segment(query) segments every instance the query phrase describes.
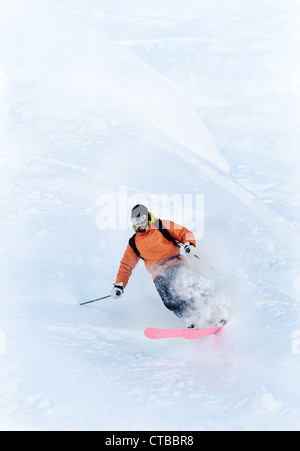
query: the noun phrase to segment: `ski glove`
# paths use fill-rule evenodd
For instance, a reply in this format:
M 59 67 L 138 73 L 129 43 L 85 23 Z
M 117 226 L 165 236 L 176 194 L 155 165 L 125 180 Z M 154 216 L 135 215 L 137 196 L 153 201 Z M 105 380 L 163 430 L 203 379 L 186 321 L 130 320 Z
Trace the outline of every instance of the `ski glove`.
M 185 256 L 189 257 L 195 255 L 195 246 L 189 242 L 186 242 L 184 245 L 184 250 Z
M 117 285 L 115 283 L 111 293 L 111 297 L 115 299 L 121 298 L 122 295 L 124 291 L 123 282 L 121 282 L 121 283 Z

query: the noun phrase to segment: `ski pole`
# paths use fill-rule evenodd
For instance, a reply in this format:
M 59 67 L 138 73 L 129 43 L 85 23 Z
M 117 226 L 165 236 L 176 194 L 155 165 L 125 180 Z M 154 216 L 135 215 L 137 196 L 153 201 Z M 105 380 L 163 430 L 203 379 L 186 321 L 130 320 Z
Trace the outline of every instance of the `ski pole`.
M 111 297 L 111 295 L 107 295 L 109 296 L 106 296 L 96 299 L 81 303 L 80 304 L 81 306 L 84 305 L 96 302 L 107 298 Z
M 218 271 L 213 267 L 209 265 L 208 268 L 212 271 L 216 273 L 218 275 L 222 274 L 219 272 L 221 271 Z M 196 254 L 192 255 L 199 260 L 201 260 L 199 256 Z M 179 243 L 180 247 L 184 247 L 185 246 L 181 243 Z
M 208 268 L 212 271 L 218 275 L 221 275 L 220 271 L 216 270 L 213 266 L 209 265 L 208 264 Z M 194 257 L 198 259 L 199 261 L 200 259 L 200 257 L 198 255 L 194 255 Z

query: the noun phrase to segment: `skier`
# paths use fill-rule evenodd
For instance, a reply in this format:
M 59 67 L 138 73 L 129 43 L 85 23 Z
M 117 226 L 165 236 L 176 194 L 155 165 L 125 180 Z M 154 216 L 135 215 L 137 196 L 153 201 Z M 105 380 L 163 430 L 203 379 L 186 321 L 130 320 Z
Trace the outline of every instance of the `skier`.
M 193 298 L 188 298 L 179 292 L 176 281 L 183 269 L 187 267 L 187 258 L 195 254 L 196 242 L 194 234 L 186 228 L 171 221 L 156 219 L 146 206 L 139 204 L 131 210 L 131 220 L 133 229 L 135 233 L 129 241 L 125 252 L 120 264 L 116 280 L 110 295 L 115 299 L 121 297 L 128 282 L 133 270 L 140 259 L 144 260 L 145 267 L 151 275 L 157 290 L 165 306 L 177 316 L 184 321 L 189 322 L 193 311 Z M 180 254 L 180 244 L 183 245 L 184 255 Z M 195 324 L 187 323 L 187 327 L 195 327 Z

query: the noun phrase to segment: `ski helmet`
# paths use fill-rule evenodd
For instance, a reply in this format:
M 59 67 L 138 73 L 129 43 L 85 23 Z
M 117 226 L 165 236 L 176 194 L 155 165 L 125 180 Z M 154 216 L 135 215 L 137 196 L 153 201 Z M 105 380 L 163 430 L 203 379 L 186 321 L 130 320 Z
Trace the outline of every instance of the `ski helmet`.
M 148 210 L 145 206 L 141 204 L 138 204 L 132 209 L 131 214 L 131 221 L 135 230 L 139 224 L 143 223 L 147 221 L 147 225 L 148 227 L 148 222 L 151 221 L 151 217 Z

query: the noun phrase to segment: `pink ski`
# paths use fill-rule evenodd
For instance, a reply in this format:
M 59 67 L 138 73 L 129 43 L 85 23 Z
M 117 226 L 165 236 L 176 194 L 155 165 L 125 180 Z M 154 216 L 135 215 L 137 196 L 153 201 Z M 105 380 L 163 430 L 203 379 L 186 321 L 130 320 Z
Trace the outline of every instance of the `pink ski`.
M 154 339 L 170 338 L 179 337 L 183 337 L 187 339 L 193 339 L 200 338 L 211 335 L 216 334 L 224 326 L 215 327 L 203 329 L 196 329 L 192 328 L 186 329 L 168 329 L 148 328 L 143 332 L 147 338 Z

